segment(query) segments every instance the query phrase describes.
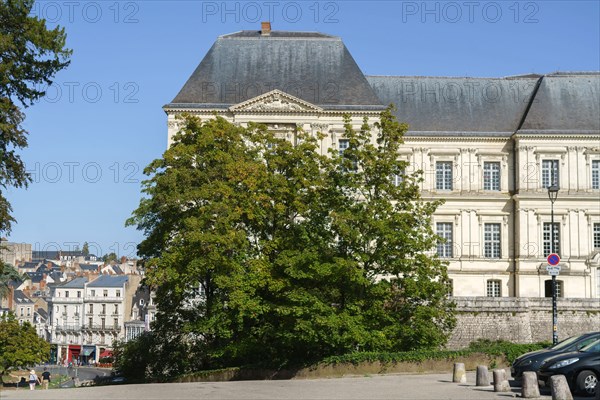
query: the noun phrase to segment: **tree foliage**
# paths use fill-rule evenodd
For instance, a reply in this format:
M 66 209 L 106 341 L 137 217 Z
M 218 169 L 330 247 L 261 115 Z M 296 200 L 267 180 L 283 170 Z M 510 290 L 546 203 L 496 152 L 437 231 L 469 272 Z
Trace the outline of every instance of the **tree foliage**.
M 9 187 L 22 187 L 28 184 L 29 178 L 22 161 L 16 150 L 27 146 L 27 133 L 22 126 L 25 116 L 18 104 L 27 107 L 45 95 L 42 84 L 50 85 L 55 74 L 68 65 L 71 51 L 65 48 L 66 35 L 60 26 L 49 31 L 44 20 L 31 15 L 31 9 L 35 0 L 0 0 L 0 231 L 10 231 L 11 224 L 14 220 L 9 213 L 13 210 L 1 191 Z
M 251 124 L 247 128 L 236 126 L 219 117 L 203 121 L 187 115 L 170 149 L 146 168 L 145 196 L 129 221 L 147 234 L 137 251 L 147 258 L 148 282 L 156 288 L 159 315 L 154 327 L 161 336 L 176 338 L 183 347 L 191 342 L 190 351 L 200 367 L 221 367 L 262 362 L 271 366 L 296 364 L 354 351 L 398 351 L 442 346 L 454 321 L 447 293 L 448 280 L 445 266 L 431 251 L 438 239 L 431 228 L 431 216 L 439 203 L 422 201 L 419 191 L 420 173 L 405 174 L 406 164 L 397 157 L 406 126 L 397 122 L 388 108 L 372 126 L 366 121 L 356 130 L 347 116 L 344 137 L 349 140 L 349 148 L 341 155 L 336 151 L 320 154 L 319 143 L 322 138 L 297 130 L 293 140 L 278 137 L 264 126 Z M 395 175 L 403 177 L 398 186 L 389 178 Z
M 0 321 L 0 374 L 12 369 L 17 368 L 29 367 L 48 360 L 50 353 L 50 344 L 38 336 L 34 327 L 26 321 L 23 325 L 20 325 L 17 319 L 12 314 L 4 315 Z
M 110 263 L 116 261 L 118 258 L 117 254 L 113 252 L 105 254 L 102 258 L 103 262 L 108 263 Z
M 0 300 L 5 298 L 9 293 L 9 281 L 14 280 L 22 281 L 23 277 L 21 276 L 16 268 L 9 264 L 5 264 L 0 261 Z

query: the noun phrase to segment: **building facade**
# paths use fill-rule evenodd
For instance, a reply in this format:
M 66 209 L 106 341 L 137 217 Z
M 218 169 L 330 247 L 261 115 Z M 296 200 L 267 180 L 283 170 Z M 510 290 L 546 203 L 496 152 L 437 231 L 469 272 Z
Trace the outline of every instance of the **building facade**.
M 265 124 L 279 134 L 292 140 L 297 129 L 325 135 L 320 144 L 323 153 L 332 148 L 343 151 L 348 142 L 344 137 L 343 116 L 350 113 L 354 127 L 359 128 L 365 116 L 372 125 L 386 106 L 394 103 L 396 117 L 409 125 L 399 157 L 407 161 L 411 172 L 423 170 L 422 195 L 425 200 L 445 199 L 433 217 L 434 230 L 447 240 L 436 248 L 439 256 L 448 260 L 453 296 L 522 297 L 548 297 L 550 278 L 545 270 L 547 256 L 554 251 L 561 256 L 558 290 L 560 297 L 600 299 L 600 72 L 559 73 L 498 78 L 477 78 L 364 76 L 340 38 L 319 33 L 271 31 L 268 23 L 259 31 L 246 31 L 220 36 L 172 102 L 166 105 L 169 145 L 178 129 L 177 116 L 184 112 L 210 119 L 215 112 L 232 122 L 244 126 L 251 121 Z M 551 225 L 551 206 L 547 188 L 554 184 L 559 186 L 558 198 L 553 207 L 555 225 Z
M 139 276 L 123 276 L 101 275 L 97 277 L 77 277 L 70 281 L 52 287 L 48 305 L 50 341 L 56 348 L 58 362 L 78 362 L 84 364 L 97 362 L 103 353 L 111 350 L 114 342 L 118 339 L 124 339 L 124 326 L 129 319 L 133 295 L 139 283 Z

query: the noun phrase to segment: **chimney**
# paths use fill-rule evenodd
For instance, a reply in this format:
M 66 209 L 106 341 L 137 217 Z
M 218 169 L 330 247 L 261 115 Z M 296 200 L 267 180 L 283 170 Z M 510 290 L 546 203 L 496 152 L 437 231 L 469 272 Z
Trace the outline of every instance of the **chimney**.
M 271 23 L 269 22 L 261 22 L 261 36 L 270 36 L 271 30 Z

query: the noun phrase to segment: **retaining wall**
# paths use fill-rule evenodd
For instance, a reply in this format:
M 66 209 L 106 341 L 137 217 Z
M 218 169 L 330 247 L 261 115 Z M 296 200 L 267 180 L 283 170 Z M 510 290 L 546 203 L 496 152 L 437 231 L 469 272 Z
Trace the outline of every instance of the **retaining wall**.
M 552 340 L 552 303 L 551 298 L 525 298 L 455 297 L 457 316 L 457 325 L 451 336 L 447 348 L 456 349 L 466 347 L 471 342 L 481 338 L 495 340 L 502 339 L 518 343 L 528 343 Z M 559 340 L 575 335 L 592 331 L 600 331 L 600 299 L 559 299 L 557 303 L 558 317 L 558 330 Z

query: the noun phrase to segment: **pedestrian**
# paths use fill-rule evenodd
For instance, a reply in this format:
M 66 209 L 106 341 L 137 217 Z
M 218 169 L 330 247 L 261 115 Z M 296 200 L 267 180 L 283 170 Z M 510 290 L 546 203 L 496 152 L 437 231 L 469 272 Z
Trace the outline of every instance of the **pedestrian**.
M 44 371 L 42 374 L 42 385 L 43 389 L 47 390 L 50 382 L 51 380 L 51 374 L 47 369 L 45 366 Z
M 35 387 L 37 383 L 41 383 L 41 382 L 38 376 L 36 375 L 35 370 L 32 369 L 30 372 L 29 377 L 29 382 L 30 390 L 35 390 Z

